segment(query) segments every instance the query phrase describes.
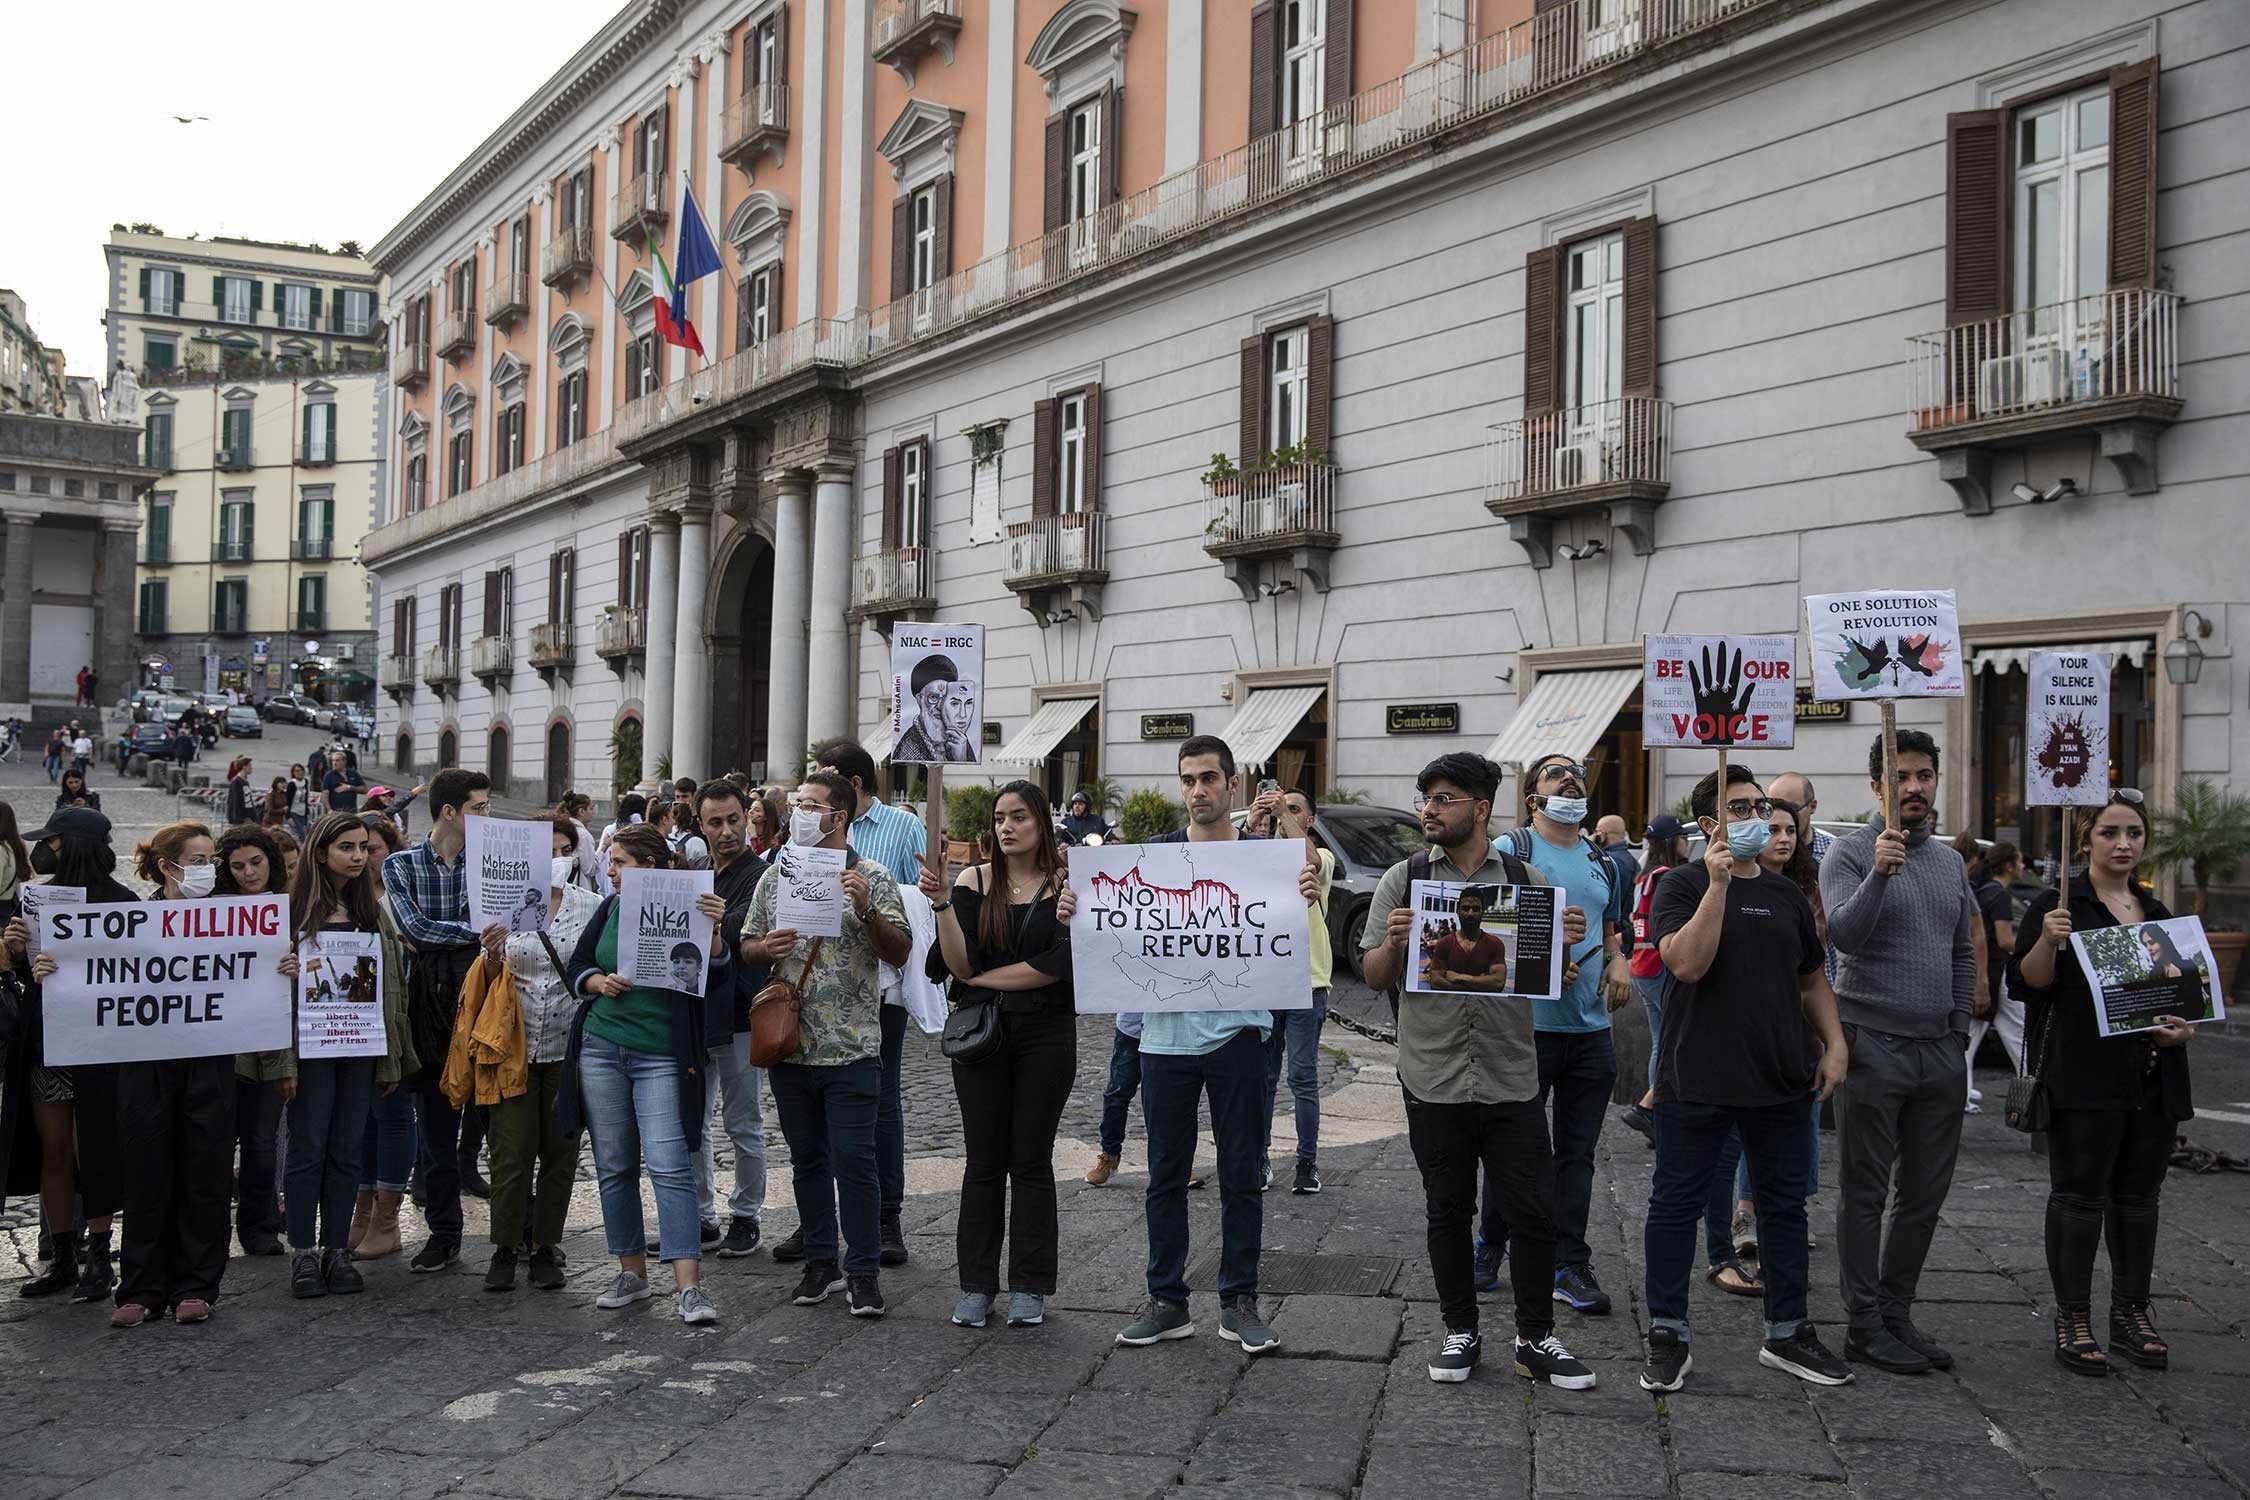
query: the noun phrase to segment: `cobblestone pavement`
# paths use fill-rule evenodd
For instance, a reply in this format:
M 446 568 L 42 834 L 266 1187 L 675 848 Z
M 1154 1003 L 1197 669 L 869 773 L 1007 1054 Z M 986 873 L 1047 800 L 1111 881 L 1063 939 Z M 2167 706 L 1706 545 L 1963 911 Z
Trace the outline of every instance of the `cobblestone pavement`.
M 1316 1497 L 1787 1497 L 1924 1496 L 2201 1500 L 2250 1494 L 2250 1279 L 2243 1276 L 2250 1184 L 2239 1176 L 2172 1177 L 2158 1271 L 2175 1369 L 2093 1383 L 2049 1363 L 2041 1234 L 2045 1166 L 1988 1114 L 1968 1121 L 1967 1149 L 1924 1284 L 1923 1324 L 1959 1353 L 1954 1373 L 1902 1379 L 1864 1370 L 1853 1387 L 1817 1391 L 1755 1364 L 1756 1306 L 1696 1283 L 1697 1364 L 1685 1393 L 1653 1400 L 1634 1384 L 1642 1330 L 1638 1245 L 1649 1158 L 1637 1136 L 1604 1132 L 1592 1240 L 1619 1311 L 1602 1320 L 1561 1313 L 1560 1333 L 1601 1375 L 1594 1392 L 1535 1390 L 1492 1360 L 1468 1386 L 1433 1386 L 1423 1370 L 1439 1325 L 1421 1239 L 1421 1200 L 1387 1048 L 1331 1027 L 1322 1196 L 1264 1198 L 1266 1309 L 1284 1344 L 1254 1364 L 1216 1336 L 1213 1300 L 1198 1288 L 1198 1338 L 1137 1351 L 1110 1342 L 1140 1301 L 1144 1249 L 1136 1144 L 1117 1183 L 1097 1191 L 1079 1181 L 1107 1047 L 1107 1023 L 1089 1018 L 1062 1146 L 1064 1283 L 1041 1329 L 950 1327 L 955 1152 L 951 1100 L 930 1043 L 910 1042 L 911 1265 L 884 1274 L 891 1314 L 880 1323 L 786 1304 L 793 1273 L 766 1257 L 706 1263 L 721 1323 L 687 1330 L 663 1299 L 615 1314 L 591 1306 L 608 1274 L 591 1183 L 581 1183 L 570 1217 L 568 1290 L 483 1293 L 480 1248 L 454 1273 L 412 1278 L 398 1259 L 372 1264 L 364 1297 L 291 1302 L 281 1260 L 235 1261 L 211 1324 L 109 1333 L 100 1307 L 17 1301 L 18 1256 L 0 1274 L 0 1485 L 8 1500 L 129 1496 L 682 1496 L 1153 1497 L 1312 1500 Z M 2250 1045 L 2218 1036 L 2198 1046 L 2198 1091 L 2219 1118 L 2190 1127 L 2204 1145 L 2250 1151 L 2250 1072 Z M 1291 1291 L 1280 1277 L 1319 1269 L 1380 1283 L 1381 1295 Z M 1825 1243 L 1814 1258 L 1816 1318 L 1835 1326 L 1834 1256 Z M 1216 1244 L 1216 1192 L 1191 1198 L 1198 1251 Z M 768 1235 L 792 1226 L 786 1173 L 775 1173 Z M 1824 1243 L 1835 1208 L 1832 1189 L 1815 1206 Z M 1489 1331 L 1506 1331 L 1505 1305 L 1487 1298 Z

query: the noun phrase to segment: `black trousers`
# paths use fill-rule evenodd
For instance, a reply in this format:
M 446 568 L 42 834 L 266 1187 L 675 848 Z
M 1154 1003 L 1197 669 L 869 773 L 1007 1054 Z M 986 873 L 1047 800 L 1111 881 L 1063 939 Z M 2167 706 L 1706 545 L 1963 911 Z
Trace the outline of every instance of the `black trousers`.
M 240 1151 L 236 1182 L 236 1233 L 245 1251 L 250 1249 L 253 1238 L 281 1238 L 284 1224 L 278 1188 L 280 1132 L 283 1104 L 278 1087 L 272 1082 L 236 1078 L 236 1143 Z
M 124 1197 L 117 1304 L 139 1303 L 156 1315 L 188 1298 L 216 1301 L 228 1256 L 230 1180 L 234 1154 L 236 1093 L 233 1055 L 121 1065 L 117 1068 L 119 1129 L 126 1148 L 123 1154 Z
M 1059 1234 L 1053 1157 L 1057 1128 L 1075 1078 L 1076 1015 L 1067 1005 L 1005 1015 L 999 1053 L 975 1064 L 953 1064 L 952 1074 L 962 1119 L 966 1158 L 957 1223 L 957 1266 L 961 1290 L 997 1296 L 1003 1238 L 1009 1247 L 1007 1289 L 1050 1296 L 1058 1289 Z
M 460 1156 L 461 1114 L 444 1095 L 440 1082 L 450 1043 L 461 985 L 477 953 L 475 947 L 429 950 L 415 955 L 409 982 L 410 1021 L 421 1066 L 414 1083 L 426 1198 L 424 1216 L 432 1239 L 460 1244 L 463 1232 Z
M 2047 1258 L 2058 1306 L 2089 1306 L 2095 1253 L 2107 1233 L 2113 1306 L 2148 1302 L 2158 1227 L 2160 1193 L 2176 1134 L 2176 1124 L 2153 1102 L 2136 1111 L 2052 1108 L 2049 1138 L 2050 1191 L 2045 1226 Z
M 1480 1164 L 1509 1226 L 1508 1264 L 1515 1306 L 1517 1335 L 1536 1341 L 1552 1331 L 1556 1181 L 1545 1116 L 1538 1099 L 1496 1104 L 1425 1102 L 1406 1092 L 1409 1140 L 1425 1185 L 1428 1250 L 1446 1324 L 1450 1330 L 1475 1330 L 1480 1326 L 1473 1282 L 1474 1251 L 1471 1224 L 1478 1211 L 1478 1173 Z

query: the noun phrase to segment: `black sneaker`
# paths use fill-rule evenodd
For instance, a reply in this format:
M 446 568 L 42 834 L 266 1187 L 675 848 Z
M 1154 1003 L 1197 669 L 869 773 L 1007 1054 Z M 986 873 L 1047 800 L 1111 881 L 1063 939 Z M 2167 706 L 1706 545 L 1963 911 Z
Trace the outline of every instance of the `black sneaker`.
M 723 1231 L 717 1221 L 699 1221 L 700 1247 L 707 1249 L 717 1245 L 721 1240 Z
M 1806 1323 L 1789 1339 L 1768 1339 L 1761 1348 L 1759 1358 L 1760 1364 L 1790 1373 L 1809 1383 L 1826 1386 L 1840 1386 L 1854 1381 L 1854 1374 L 1845 1362 L 1821 1343 L 1811 1323 Z
M 894 1212 L 882 1216 L 880 1227 L 879 1246 L 879 1261 L 881 1265 L 894 1267 L 907 1264 L 910 1259 L 910 1253 L 904 1241 L 900 1214 Z
M 459 1246 L 457 1242 L 433 1237 L 409 1262 L 409 1271 L 415 1274 L 427 1274 L 444 1270 L 457 1263 L 459 1256 Z
M 320 1256 L 316 1251 L 307 1250 L 297 1253 L 293 1260 L 290 1281 L 292 1298 L 305 1299 L 321 1297 L 328 1294 Z
M 1476 1330 L 1453 1330 L 1448 1333 L 1440 1350 L 1430 1361 L 1427 1371 L 1431 1380 L 1440 1383 L 1465 1383 L 1481 1358 L 1481 1337 Z
M 494 1251 L 484 1278 L 484 1289 L 489 1292 L 511 1292 L 515 1289 L 519 1254 L 515 1248 L 503 1246 Z
M 1612 1309 L 1611 1297 L 1600 1288 L 1589 1266 L 1562 1266 L 1556 1272 L 1552 1296 L 1555 1301 L 1564 1303 L 1581 1313 L 1592 1316 L 1608 1315 Z
M 1296 1166 L 1292 1193 L 1300 1195 L 1314 1195 L 1322 1192 L 1322 1182 L 1314 1163 L 1300 1160 Z
M 1514 1345 L 1514 1368 L 1518 1375 L 1568 1390 L 1593 1389 L 1598 1381 L 1595 1373 L 1566 1349 L 1557 1336 L 1550 1332 L 1535 1343 L 1518 1336 Z
M 1684 1386 L 1686 1377 L 1692 1369 L 1692 1357 L 1689 1346 L 1676 1332 L 1666 1328 L 1655 1328 L 1649 1334 L 1646 1360 L 1639 1378 L 1640 1387 L 1647 1391 L 1661 1393 L 1676 1392 Z
M 876 1275 L 865 1275 L 848 1277 L 846 1296 L 848 1312 L 855 1317 L 881 1318 L 885 1312 L 885 1304 Z
M 733 1216 L 724 1238 L 715 1252 L 719 1258 L 740 1258 L 753 1255 L 761 1239 L 761 1229 L 758 1220 L 741 1216 Z
M 1474 1243 L 1472 1279 L 1473 1290 L 1480 1292 L 1496 1292 L 1499 1286 L 1501 1254 L 1480 1237 Z
M 529 1283 L 537 1290 L 561 1290 L 567 1283 L 560 1252 L 555 1247 L 543 1247 L 533 1251 L 528 1262 Z
M 1617 1116 L 1618 1122 L 1641 1135 L 1647 1142 L 1649 1149 L 1655 1149 L 1656 1140 L 1653 1116 L 1637 1102 L 1618 1112 Z
M 794 1263 L 803 1261 L 805 1257 L 802 1228 L 793 1231 L 781 1241 L 773 1246 L 770 1253 L 773 1260 L 782 1263 Z
M 1889 1373 L 1904 1374 L 1926 1374 L 1932 1367 L 1930 1360 L 1916 1349 L 1904 1343 L 1886 1327 L 1869 1331 L 1851 1329 L 1846 1334 L 1845 1352 L 1850 1362 L 1870 1364 Z M 1762 1362 L 1774 1365 L 1774 1357 L 1769 1353 L 1761 1353 Z M 1768 1352 L 1775 1348 L 1775 1341 L 1768 1341 Z
M 812 1306 L 823 1302 L 831 1293 L 845 1289 L 847 1282 L 834 1262 L 821 1261 L 808 1264 L 792 1297 L 793 1304 L 801 1306 Z
M 1948 1349 L 1931 1339 L 1914 1324 L 1909 1317 L 1893 1321 L 1887 1321 L 1885 1326 L 1895 1339 L 1923 1357 L 1937 1370 L 1947 1370 L 1953 1367 L 1954 1358 Z
M 334 1295 L 353 1295 L 364 1291 L 364 1277 L 356 1268 L 350 1251 L 341 1246 L 326 1251 L 323 1261 L 323 1274 L 329 1292 Z

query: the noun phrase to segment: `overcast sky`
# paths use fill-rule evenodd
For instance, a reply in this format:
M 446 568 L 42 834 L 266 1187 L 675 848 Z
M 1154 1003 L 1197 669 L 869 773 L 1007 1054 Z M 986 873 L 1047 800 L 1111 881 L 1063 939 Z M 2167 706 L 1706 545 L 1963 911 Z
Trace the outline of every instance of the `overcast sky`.
M 27 0 L 5 4 L 9 136 L 4 209 L 0 209 L 0 284 L 21 294 L 40 339 L 65 349 L 69 373 L 103 376 L 104 243 L 112 223 L 150 222 L 168 233 L 371 246 L 621 7 L 625 0 L 543 0 L 535 7 L 484 0 L 401 0 L 367 8 L 235 0 L 226 4 Z M 172 115 L 208 116 L 205 122 L 177 124 Z

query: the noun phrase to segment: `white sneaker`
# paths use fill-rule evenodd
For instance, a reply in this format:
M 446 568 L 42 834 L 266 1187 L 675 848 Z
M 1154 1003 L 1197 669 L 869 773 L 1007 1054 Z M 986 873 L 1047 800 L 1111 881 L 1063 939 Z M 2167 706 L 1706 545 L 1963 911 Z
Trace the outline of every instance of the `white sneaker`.
M 612 1310 L 650 1299 L 654 1293 L 644 1277 L 620 1270 L 606 1291 L 597 1297 L 595 1304 L 598 1308 Z
M 710 1324 L 719 1322 L 719 1312 L 699 1285 L 690 1285 L 679 1290 L 676 1297 L 676 1310 L 681 1322 L 691 1325 Z
M 1974 1104 L 1981 1104 L 1984 1097 L 1983 1091 L 1972 1086 L 1968 1090 L 1968 1100 Z

